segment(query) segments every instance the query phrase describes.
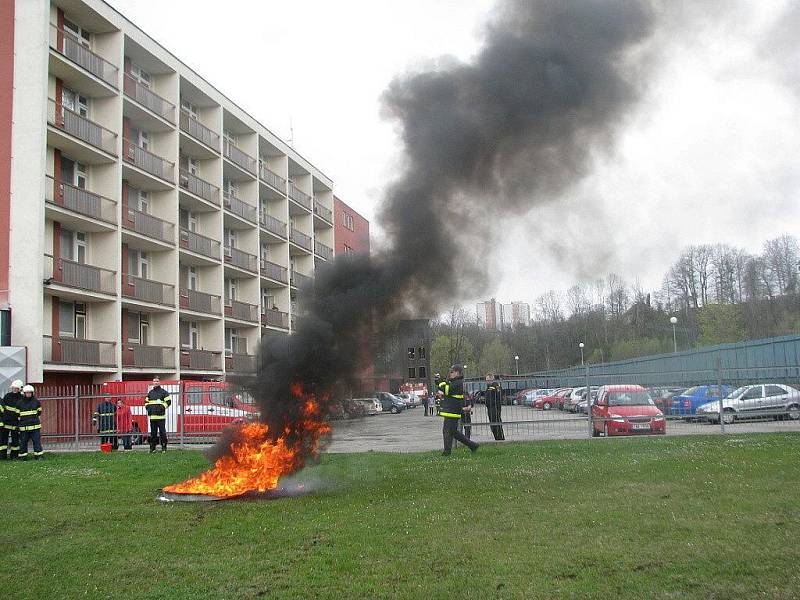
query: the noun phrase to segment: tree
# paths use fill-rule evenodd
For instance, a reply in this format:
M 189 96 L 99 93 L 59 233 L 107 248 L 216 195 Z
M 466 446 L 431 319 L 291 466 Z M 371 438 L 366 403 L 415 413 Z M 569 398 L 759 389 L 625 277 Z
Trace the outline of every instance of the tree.
M 606 280 L 608 309 L 611 317 L 619 317 L 627 310 L 629 303 L 629 292 L 626 282 L 618 275 L 614 273 L 610 273 Z
M 513 373 L 512 365 L 514 361 L 512 349 L 500 339 L 496 338 L 486 345 L 480 355 L 478 363 L 478 368 L 479 374 L 484 374 L 488 372 L 503 373 Z
M 742 341 L 745 337 L 745 329 L 738 306 L 723 304 L 710 304 L 699 310 L 697 314 L 697 320 L 700 333 L 698 342 L 702 346 L 714 345 Z
M 438 335 L 434 337 L 431 346 L 431 354 L 430 363 L 433 373 L 440 373 L 444 378 L 452 364 L 475 364 L 475 359 L 474 350 L 471 342 L 465 338 L 460 343 L 458 352 L 455 351 L 455 347 L 450 336 L 444 335 Z
M 784 235 L 765 242 L 763 256 L 764 265 L 772 282 L 772 287 L 780 294 L 796 293 L 798 285 L 798 270 L 799 255 L 797 239 L 793 236 Z
M 541 320 L 552 324 L 562 321 L 564 317 L 562 311 L 560 298 L 557 292 L 551 290 L 546 293 L 538 297 L 536 301 L 536 305 L 538 309 L 539 316 Z

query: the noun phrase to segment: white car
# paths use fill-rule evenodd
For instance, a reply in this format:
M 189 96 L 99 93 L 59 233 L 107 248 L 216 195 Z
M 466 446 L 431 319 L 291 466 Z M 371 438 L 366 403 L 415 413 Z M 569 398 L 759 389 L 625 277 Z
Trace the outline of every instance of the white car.
M 405 403 L 408 408 L 413 408 L 422 404 L 419 397 L 414 394 L 410 393 L 401 393 L 396 395 Z
M 377 414 L 382 411 L 382 406 L 380 402 L 375 398 L 357 398 L 353 400 L 360 403 L 365 407 L 368 416 L 372 416 Z
M 727 425 L 738 419 L 774 417 L 787 417 L 794 420 L 800 419 L 800 391 L 790 386 L 781 384 L 754 384 L 740 387 L 721 401 L 722 407 L 722 419 Z M 696 416 L 711 422 L 720 422 L 720 401 L 712 401 L 697 407 Z

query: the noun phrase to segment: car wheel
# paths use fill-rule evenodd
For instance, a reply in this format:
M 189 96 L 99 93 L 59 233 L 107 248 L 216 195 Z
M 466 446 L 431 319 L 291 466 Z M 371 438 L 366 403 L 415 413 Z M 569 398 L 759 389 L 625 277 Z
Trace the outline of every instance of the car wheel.
M 733 424 L 735 420 L 735 412 L 731 409 L 725 409 L 721 418 L 722 418 L 723 422 L 727 425 Z
M 787 415 L 789 419 L 796 420 L 800 419 L 800 405 L 796 404 L 793 404 L 788 407 L 787 411 Z
M 609 437 L 608 424 L 609 423 L 605 422 L 604 421 L 603 432 L 604 437 Z
M 549 410 L 551 409 L 551 405 L 549 402 L 545 402 L 543 405 L 543 410 Z
M 396 414 L 399 412 L 397 407 L 396 406 L 392 406 L 390 410 L 390 411 L 392 414 Z

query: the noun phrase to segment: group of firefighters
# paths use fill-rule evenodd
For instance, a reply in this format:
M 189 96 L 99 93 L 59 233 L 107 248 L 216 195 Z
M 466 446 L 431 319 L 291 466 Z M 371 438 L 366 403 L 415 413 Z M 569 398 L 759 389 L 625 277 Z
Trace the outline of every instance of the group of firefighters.
M 24 385 L 21 380 L 14 380 L 11 384 L 9 392 L 5 394 L 0 405 L 0 460 L 13 459 L 27 460 L 29 443 L 33 445 L 33 458 L 37 460 L 41 458 L 43 454 L 41 438 L 41 404 L 35 396 L 35 391 L 32 385 Z

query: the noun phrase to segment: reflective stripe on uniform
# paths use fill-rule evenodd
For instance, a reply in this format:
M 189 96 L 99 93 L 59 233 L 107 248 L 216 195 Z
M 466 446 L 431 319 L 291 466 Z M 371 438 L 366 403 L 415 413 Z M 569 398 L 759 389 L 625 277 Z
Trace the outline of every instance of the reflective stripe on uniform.
M 450 397 L 458 399 L 463 399 L 465 395 L 461 394 L 450 394 Z
M 166 419 L 166 415 L 151 415 L 149 416 L 150 420 L 164 420 Z
M 20 412 L 19 409 L 13 406 L 9 405 L 4 405 L 4 409 L 5 411 L 18 413 Z
M 1 446 L 0 447 L 0 452 L 5 451 L 9 448 L 7 447 L 9 446 L 3 445 Z
M 4 428 L 10 431 L 14 431 L 17 430 L 17 426 L 14 425 L 4 424 Z
M 113 416 L 116 414 L 112 412 L 110 413 L 101 413 L 95 412 L 94 415 L 104 417 Z
M 98 432 L 102 434 L 105 433 L 115 433 L 116 431 L 116 429 L 107 429 L 103 430 L 101 430 Z
M 41 424 L 38 424 L 29 426 L 23 426 L 19 427 L 20 432 L 21 431 L 30 431 L 34 430 L 39 429 L 41 428 Z
M 445 417 L 454 418 L 458 418 L 460 419 L 462 415 L 460 414 L 451 413 L 447 412 L 439 412 L 439 415 Z
M 30 416 L 34 416 L 38 414 L 41 410 L 42 409 L 36 409 L 32 410 L 26 411 L 21 411 L 19 414 L 20 417 Z
M 33 452 L 34 456 L 41 456 L 45 453 L 42 451 L 38 451 L 40 452 Z
M 27 452 L 25 453 L 20 453 L 19 452 L 18 457 L 21 458 L 27 457 Z
M 154 405 L 161 405 L 167 408 L 169 404 L 167 403 L 166 399 L 162 400 L 146 400 L 145 402 L 145 406 Z

